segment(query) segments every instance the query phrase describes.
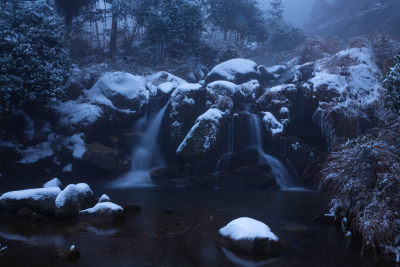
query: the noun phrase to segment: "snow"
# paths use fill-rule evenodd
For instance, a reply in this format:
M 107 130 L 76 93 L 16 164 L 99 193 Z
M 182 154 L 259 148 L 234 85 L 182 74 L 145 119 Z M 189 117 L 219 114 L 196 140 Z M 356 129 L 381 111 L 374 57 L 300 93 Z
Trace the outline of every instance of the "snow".
M 174 98 L 175 97 L 179 94 L 186 93 L 184 92 L 194 91 L 198 90 L 202 88 L 202 85 L 197 83 L 186 83 L 181 85 L 175 89 L 171 96 L 172 97 Z
M 80 214 L 112 214 L 117 211 L 123 211 L 123 208 L 120 206 L 111 202 L 103 202 L 101 203 L 97 203 L 94 207 L 80 211 Z
M 284 127 L 283 124 L 278 121 L 272 113 L 268 112 L 263 112 L 264 115 L 263 120 L 266 126 L 267 130 L 271 132 L 272 136 L 274 136 L 283 132 Z
M 238 85 L 235 84 L 229 81 L 224 81 L 220 80 L 211 83 L 207 85 L 206 89 L 209 94 L 224 95 L 230 96 L 234 94 L 234 93 L 237 89 Z
M 189 132 L 177 149 L 176 153 L 179 154 L 186 148 L 189 142 L 193 141 L 196 132 L 205 124 L 208 127 L 207 136 L 202 136 L 204 139 L 200 141 L 202 142 L 202 146 L 200 150 L 203 152 L 207 152 L 216 141 L 219 124 L 219 120 L 223 117 L 223 113 L 220 109 L 211 108 L 203 114 L 198 117 L 194 125 Z
M 280 71 L 286 71 L 287 67 L 284 65 L 274 65 L 276 66 L 268 67 L 266 69 L 268 72 L 273 74 Z
M 59 187 L 63 186 L 62 185 L 61 181 L 57 178 L 53 178 L 53 179 L 47 182 L 43 185 L 44 188 Z
M 89 186 L 85 183 L 80 183 L 78 184 L 71 184 L 67 186 L 64 190 L 60 192 L 55 200 L 55 202 L 56 208 L 60 208 L 64 206 L 65 202 L 69 199 L 74 199 L 78 198 L 79 195 L 93 194 L 93 193 Z
M 256 72 L 257 66 L 257 64 L 253 61 L 246 59 L 239 58 L 235 59 L 232 59 L 222 63 L 214 67 L 210 72 L 207 77 L 211 76 L 212 75 L 217 74 L 223 77 L 224 77 L 225 80 L 232 81 L 235 79 L 235 75 L 239 73 L 240 74 L 245 74 L 249 73 Z
M 104 194 L 99 198 L 98 203 L 106 202 L 110 202 L 110 197 L 108 195 Z
M 59 123 L 64 126 L 68 126 L 82 124 L 80 125 L 87 126 L 93 124 L 97 119 L 101 117 L 103 113 L 102 109 L 98 106 L 90 103 L 85 103 L 80 100 L 72 100 L 60 104 L 57 108 L 61 115 L 62 116 Z
M 152 95 L 156 95 L 158 90 L 159 90 L 164 93 L 169 93 L 175 88 L 182 84 L 186 84 L 188 82 L 170 73 L 163 71 L 162 72 L 158 72 L 152 75 L 147 77 L 147 86 L 150 91 Z
M 66 146 L 72 151 L 72 156 L 77 159 L 82 159 L 83 156 L 87 150 L 86 147 L 85 141 L 83 140 L 84 136 L 83 132 L 79 134 L 76 134 L 72 136 L 65 141 Z
M 261 222 L 251 218 L 246 217 L 242 217 L 234 220 L 229 223 L 224 227 L 219 230 L 219 232 L 222 236 L 230 238 L 234 240 L 243 240 L 241 239 L 253 240 L 257 238 L 262 239 L 268 239 L 274 241 L 278 241 L 279 239 L 270 229 L 267 225 Z
M 51 143 L 50 141 L 46 141 L 46 142 L 41 143 L 33 147 L 28 147 L 25 149 L 20 151 L 20 152 L 23 156 L 23 158 L 18 163 L 29 164 L 35 163 L 42 159 L 53 156 L 54 155 L 54 151 L 51 147 Z
M 40 200 L 44 198 L 46 198 L 50 195 L 55 197 L 61 192 L 60 188 L 56 187 L 50 187 L 48 188 L 27 189 L 23 190 L 15 191 L 13 191 L 5 193 L 0 197 L 0 201 L 3 200 L 9 199 L 16 200 L 23 200 L 27 199 Z
M 72 172 L 72 164 L 71 163 L 67 165 L 62 169 L 62 172 Z
M 271 93 L 278 93 L 282 91 L 293 91 L 297 90 L 297 89 L 296 85 L 292 84 L 282 84 L 284 85 L 280 85 L 270 88 L 268 91 Z
M 70 247 L 70 251 L 73 251 L 75 249 L 75 245 L 71 245 Z

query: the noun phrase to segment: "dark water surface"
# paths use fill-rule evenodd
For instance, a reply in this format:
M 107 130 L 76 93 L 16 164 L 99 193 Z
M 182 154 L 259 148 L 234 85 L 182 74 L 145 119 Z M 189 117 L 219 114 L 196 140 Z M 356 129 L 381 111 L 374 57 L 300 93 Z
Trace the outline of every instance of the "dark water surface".
M 128 215 L 126 221 L 118 223 L 100 221 L 80 220 L 65 222 L 54 221 L 37 223 L 7 215 L 0 216 L 0 244 L 8 248 L 0 253 L 0 266 L 384 266 L 361 254 L 360 240 L 347 240 L 335 227 L 317 224 L 312 220 L 328 210 L 328 196 L 313 192 L 273 191 L 250 191 L 240 192 L 213 190 L 194 190 L 171 188 L 103 189 L 99 186 L 92 189 L 99 194 L 106 192 L 116 204 L 135 203 L 142 207 L 141 213 Z M 251 217 L 264 222 L 278 235 L 287 247 L 287 251 L 275 259 L 250 258 L 235 254 L 217 245 L 218 230 L 231 220 L 243 216 Z M 75 263 L 67 262 L 59 258 L 59 250 L 66 248 L 74 243 L 81 251 L 81 258 Z M 310 231 L 301 235 L 285 230 L 285 224 L 298 223 L 307 227 Z M 173 209 L 173 214 L 164 213 L 166 208 Z

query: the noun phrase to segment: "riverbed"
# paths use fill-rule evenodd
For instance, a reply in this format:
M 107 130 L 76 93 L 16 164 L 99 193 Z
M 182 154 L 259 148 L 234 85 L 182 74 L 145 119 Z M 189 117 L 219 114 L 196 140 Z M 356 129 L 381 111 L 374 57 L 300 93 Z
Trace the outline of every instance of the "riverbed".
M 104 185 L 91 186 L 96 193 L 107 193 L 113 202 L 120 204 L 133 203 L 141 206 L 141 213 L 129 213 L 125 221 L 119 222 L 85 220 L 32 222 L 28 220 L 5 214 L 0 216 L 0 246 L 6 247 L 0 254 L 0 266 L 72 266 L 128 266 L 384 266 L 370 257 L 361 255 L 360 241 L 356 237 L 347 240 L 337 227 L 316 223 L 314 219 L 328 211 L 329 198 L 326 194 L 309 191 L 234 191 L 203 189 L 193 189 L 157 187 L 121 189 L 111 188 Z M 239 217 L 250 217 L 268 224 L 274 233 L 280 237 L 288 250 L 276 258 L 256 258 L 238 254 L 218 246 L 218 230 L 232 220 Z M 81 251 L 81 258 L 74 263 L 60 259 L 59 251 L 67 248 L 73 244 Z M 292 231 L 288 225 L 302 225 L 302 231 Z

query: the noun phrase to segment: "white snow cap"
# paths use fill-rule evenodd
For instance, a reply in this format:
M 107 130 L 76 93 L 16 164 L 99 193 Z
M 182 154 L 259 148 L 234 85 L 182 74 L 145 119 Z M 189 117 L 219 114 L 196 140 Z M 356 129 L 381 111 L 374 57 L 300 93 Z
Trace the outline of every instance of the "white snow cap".
M 110 202 L 104 202 L 102 203 L 97 203 L 94 207 L 84 210 L 80 211 L 80 214 L 111 214 L 116 211 L 123 211 L 123 208 L 120 206 L 114 203 Z
M 62 185 L 61 181 L 57 178 L 52 178 L 54 179 L 50 180 L 43 185 L 44 188 L 59 187 L 63 186 Z
M 60 188 L 56 187 L 51 187 L 49 188 L 45 188 L 29 189 L 17 191 L 13 191 L 5 193 L 0 197 L 0 200 L 10 199 L 15 200 L 31 199 L 35 200 L 39 200 L 45 198 L 50 195 L 55 197 L 61 192 Z
M 266 238 L 273 241 L 278 241 L 279 239 L 270 229 L 267 225 L 261 222 L 251 218 L 246 217 L 242 217 L 234 220 L 229 223 L 224 227 L 219 230 L 219 232 L 222 236 L 230 238 L 236 240 L 247 239 L 252 240 L 256 238 Z
M 109 202 L 110 202 L 110 197 L 108 195 L 104 194 L 99 198 L 98 203 Z
M 232 59 L 222 63 L 216 66 L 212 69 L 208 75 L 209 76 L 214 74 L 215 73 L 220 75 L 226 79 L 227 80 L 231 81 L 235 79 L 235 75 L 239 73 L 240 74 L 245 74 L 249 73 L 256 72 L 257 64 L 253 61 L 247 59 L 237 58 L 236 59 Z

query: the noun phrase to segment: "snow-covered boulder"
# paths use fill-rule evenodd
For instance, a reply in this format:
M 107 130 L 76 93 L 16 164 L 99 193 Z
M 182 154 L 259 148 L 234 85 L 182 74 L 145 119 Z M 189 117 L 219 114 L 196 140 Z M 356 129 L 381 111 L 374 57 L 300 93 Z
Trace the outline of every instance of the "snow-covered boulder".
M 48 187 L 50 188 L 45 188 L 29 189 L 17 191 L 13 191 L 3 194 L 0 198 L 0 205 L 3 209 L 8 211 L 15 212 L 22 208 L 28 208 L 39 213 L 46 214 L 54 214 L 55 200 L 58 195 L 61 191 L 59 187 Z
M 137 113 L 141 111 L 144 105 L 148 103 L 150 92 L 146 86 L 146 79 L 140 76 L 136 76 L 128 73 L 121 72 L 105 73 L 90 90 L 86 91 L 86 95 L 91 102 L 97 104 L 122 111 Z
M 228 81 L 216 81 L 211 83 L 207 85 L 206 89 L 207 93 L 207 108 L 217 108 L 225 113 L 229 114 L 234 106 L 240 103 L 249 103 L 255 101 L 257 93 L 259 93 L 260 89 L 260 83 L 256 80 L 251 80 L 251 81 L 238 85 Z
M 174 140 L 181 140 L 193 124 L 198 116 L 204 111 L 205 107 L 206 96 L 204 87 L 199 84 L 194 84 L 189 83 L 181 85 L 175 89 L 170 98 L 170 103 L 167 111 L 169 124 L 169 130 L 170 136 Z
M 98 203 L 109 202 L 110 202 L 110 197 L 108 195 L 104 194 L 99 198 Z
M 92 191 L 88 185 L 84 183 L 78 184 L 71 184 L 67 186 L 64 190 L 60 192 L 55 200 L 55 212 L 57 218 L 69 218 L 77 216 L 81 210 L 86 209 L 92 206 L 96 202 Z
M 260 74 L 258 71 L 256 62 L 246 59 L 238 58 L 236 59 L 232 59 L 222 63 L 214 67 L 207 75 L 205 80 L 206 84 L 216 81 L 220 80 L 224 80 L 232 82 L 236 84 L 240 84 L 251 80 L 260 78 Z
M 100 203 L 97 203 L 94 207 L 83 210 L 79 212 L 80 216 L 99 218 L 112 218 L 112 220 L 120 219 L 125 217 L 124 209 L 120 206 L 111 202 L 104 202 Z
M 193 160 L 201 158 L 205 156 L 213 149 L 216 144 L 220 126 L 220 121 L 223 116 L 223 112 L 217 109 L 212 108 L 197 118 L 196 122 L 176 151 L 177 155 L 181 156 L 185 158 Z
M 283 133 L 284 127 L 284 125 L 278 121 L 272 113 L 268 112 L 264 112 L 263 122 L 264 122 L 266 128 L 269 135 L 273 137 L 276 135 Z
M 60 180 L 58 178 L 54 178 L 50 180 L 43 185 L 44 188 L 58 187 L 61 188 L 62 184 Z
M 147 77 L 147 86 L 150 91 L 152 95 L 157 95 L 159 91 L 160 92 L 164 94 L 167 94 L 171 92 L 179 86 L 183 84 L 188 83 L 185 80 L 178 77 L 170 73 L 163 71 L 161 71 Z
M 283 253 L 284 247 L 277 236 L 273 233 L 269 227 L 265 224 L 251 218 L 243 217 L 233 220 L 224 227 L 219 230 L 221 246 L 222 245 L 232 250 L 240 252 L 258 255 L 273 256 Z

